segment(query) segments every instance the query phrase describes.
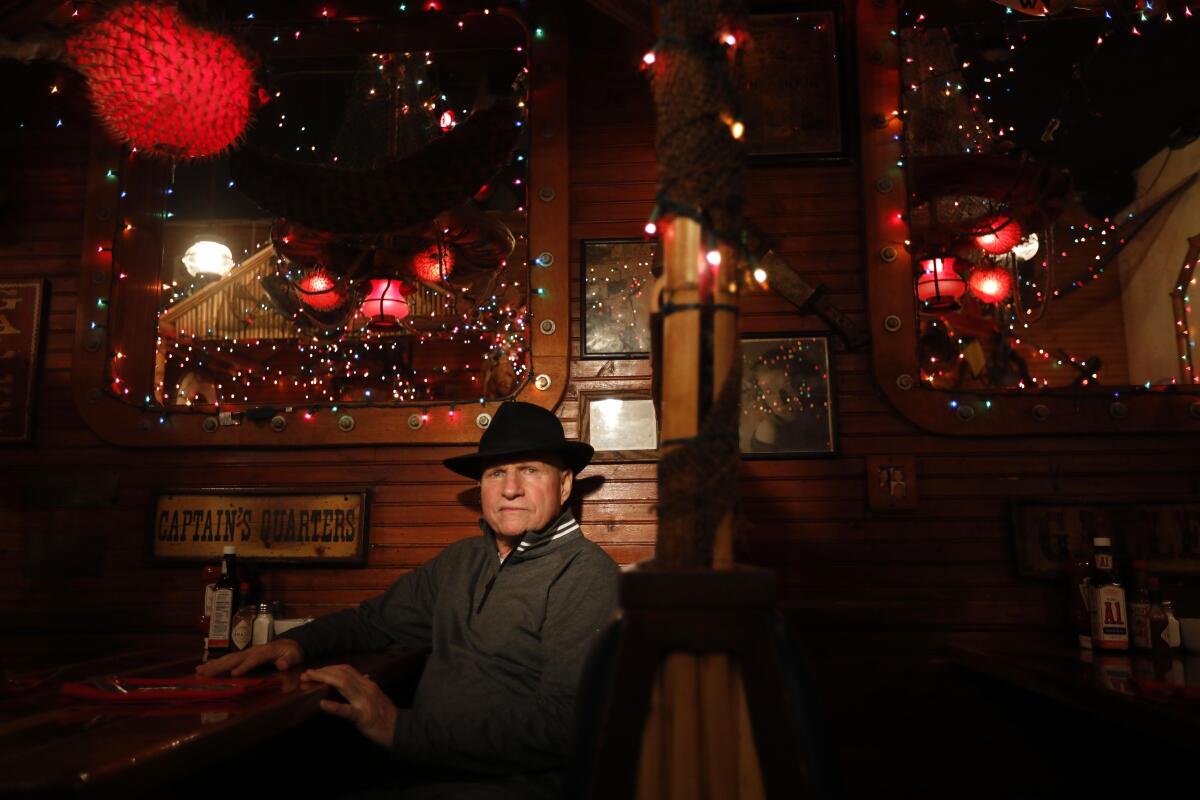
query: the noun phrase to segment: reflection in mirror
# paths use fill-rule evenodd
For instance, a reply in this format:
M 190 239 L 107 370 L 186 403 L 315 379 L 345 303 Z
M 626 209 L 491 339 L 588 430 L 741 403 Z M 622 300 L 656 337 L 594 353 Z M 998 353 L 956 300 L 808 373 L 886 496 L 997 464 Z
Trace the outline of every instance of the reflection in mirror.
M 418 52 L 355 52 L 354 46 L 294 48 L 281 57 L 262 49 L 267 100 L 243 146 L 222 159 L 173 165 L 162 203 L 162 256 L 155 353 L 152 402 L 180 410 L 290 405 L 306 407 L 406 402 L 455 404 L 512 396 L 528 373 L 526 157 L 523 116 L 526 57 L 520 25 L 496 15 L 497 34 L 480 47 L 436 47 Z M 126 220 L 148 212 L 146 208 L 122 207 Z
M 932 4 L 929 16 L 914 11 L 900 29 L 902 94 L 904 165 L 909 189 L 909 230 L 918 318 L 918 351 L 925 386 L 960 391 L 1088 391 L 1099 386 L 1152 388 L 1195 383 L 1194 265 L 1200 255 L 1200 142 L 1200 102 L 1188 78 L 1167 67 L 1200 45 L 1200 24 L 1192 18 L 1169 20 L 1160 12 L 1133 21 L 1097 10 L 1065 13 L 1062 17 L 1034 18 L 979 4 Z

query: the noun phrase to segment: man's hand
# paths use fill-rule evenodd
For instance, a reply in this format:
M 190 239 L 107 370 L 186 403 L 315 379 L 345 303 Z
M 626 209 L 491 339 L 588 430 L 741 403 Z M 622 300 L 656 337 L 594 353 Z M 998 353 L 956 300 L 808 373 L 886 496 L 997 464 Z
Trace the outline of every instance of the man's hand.
M 320 706 L 324 711 L 352 721 L 366 738 L 387 749 L 392 746 L 397 715 L 396 707 L 382 691 L 377 684 L 348 665 L 336 665 L 328 667 L 308 670 L 301 674 L 301 680 L 321 682 L 336 688 L 349 703 L 345 704 L 330 700 L 320 700 Z
M 212 677 L 227 674 L 237 677 L 244 674 L 264 664 L 274 662 L 275 667 L 281 671 L 289 669 L 303 662 L 304 654 L 302 647 L 292 639 L 277 639 L 269 643 L 252 647 L 244 651 L 229 654 L 210 662 L 197 666 L 196 673 L 203 677 Z

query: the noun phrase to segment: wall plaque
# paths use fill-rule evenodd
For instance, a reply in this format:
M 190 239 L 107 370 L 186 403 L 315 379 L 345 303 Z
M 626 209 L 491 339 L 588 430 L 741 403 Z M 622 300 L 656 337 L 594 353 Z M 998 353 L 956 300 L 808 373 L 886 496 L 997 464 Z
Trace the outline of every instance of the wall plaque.
M 239 558 L 289 562 L 362 563 L 365 557 L 365 542 L 367 527 L 367 490 L 316 493 L 309 490 L 286 490 L 212 489 L 163 491 L 157 498 L 151 537 L 152 554 L 156 559 L 177 561 L 219 560 L 225 545 L 235 545 Z
M 0 281 L 0 444 L 26 443 L 30 440 L 42 326 L 43 309 L 46 293 L 46 281 L 38 279 Z

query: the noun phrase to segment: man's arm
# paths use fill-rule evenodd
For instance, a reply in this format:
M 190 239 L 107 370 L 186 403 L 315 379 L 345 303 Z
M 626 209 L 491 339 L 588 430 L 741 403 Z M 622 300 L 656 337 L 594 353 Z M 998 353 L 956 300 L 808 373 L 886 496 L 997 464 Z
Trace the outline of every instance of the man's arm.
M 382 595 L 365 601 L 357 608 L 337 612 L 281 634 L 274 641 L 227 655 L 197 667 L 197 673 L 206 677 L 228 674 L 238 676 L 271 662 L 281 671 L 329 654 L 383 649 L 393 644 L 422 649 L 430 645 L 432 612 L 436 595 L 438 562 L 444 552 L 399 579 Z
M 364 601 L 357 608 L 340 611 L 283 633 L 279 638 L 292 640 L 301 646 L 308 660 L 332 654 L 383 649 L 392 645 L 416 648 L 430 647 L 433 610 L 436 598 L 439 561 L 445 556 L 444 552 L 396 580 L 384 594 Z
M 478 772 L 536 771 L 563 767 L 574 738 L 576 693 L 590 644 L 616 608 L 618 566 L 604 554 L 595 552 L 586 554 L 584 563 L 573 564 L 549 591 L 546 619 L 542 628 L 542 645 L 547 661 L 538 689 L 532 698 L 497 695 L 457 698 L 452 706 L 420 710 L 398 709 L 391 752 L 406 761 L 436 764 Z

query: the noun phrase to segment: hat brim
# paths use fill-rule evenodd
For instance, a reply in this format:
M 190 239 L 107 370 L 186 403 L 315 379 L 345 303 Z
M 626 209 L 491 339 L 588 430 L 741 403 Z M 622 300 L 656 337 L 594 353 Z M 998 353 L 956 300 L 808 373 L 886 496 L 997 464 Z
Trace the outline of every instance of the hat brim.
M 587 466 L 594 454 L 594 448 L 590 445 L 582 442 L 568 441 L 557 446 L 545 447 L 523 447 L 497 450 L 486 453 L 473 453 L 445 459 L 442 465 L 458 474 L 478 481 L 487 465 L 502 460 L 508 460 L 524 455 L 552 453 L 562 458 L 564 465 L 575 474 Z

